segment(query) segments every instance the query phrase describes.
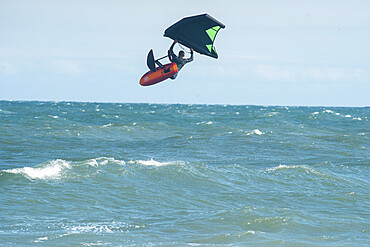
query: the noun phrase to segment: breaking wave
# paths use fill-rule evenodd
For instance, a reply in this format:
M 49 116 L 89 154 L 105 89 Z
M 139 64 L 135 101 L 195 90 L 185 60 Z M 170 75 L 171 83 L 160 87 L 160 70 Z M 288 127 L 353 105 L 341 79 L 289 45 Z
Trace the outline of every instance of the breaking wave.
M 114 158 L 104 157 L 100 157 L 81 161 L 68 161 L 61 159 L 51 160 L 35 166 L 33 167 L 27 167 L 4 170 L 0 171 L 1 173 L 14 174 L 21 175 L 28 179 L 33 180 L 59 180 L 63 178 L 68 178 L 87 177 L 99 170 L 104 166 L 111 167 L 105 169 L 110 169 L 110 172 L 114 173 L 119 167 L 126 165 L 134 165 L 158 167 L 168 166 L 175 165 L 183 165 L 187 162 L 179 161 L 174 161 L 160 162 L 153 159 L 145 160 L 129 160 L 131 161 L 118 160 Z
M 64 171 L 71 169 L 71 163 L 64 160 L 58 159 L 46 162 L 38 166 L 34 167 L 28 167 L 3 170 L 3 172 L 16 174 L 20 174 L 27 178 L 32 180 L 35 179 L 47 180 L 50 179 L 60 179 Z

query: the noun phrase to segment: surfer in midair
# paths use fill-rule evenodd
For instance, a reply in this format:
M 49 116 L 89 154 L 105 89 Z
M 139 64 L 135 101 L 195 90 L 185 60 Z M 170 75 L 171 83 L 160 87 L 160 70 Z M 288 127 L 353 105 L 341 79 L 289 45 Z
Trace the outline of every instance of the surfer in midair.
M 168 51 L 168 55 L 171 61 L 177 64 L 178 72 L 181 70 L 181 69 L 185 64 L 193 61 L 193 51 L 195 51 L 191 48 L 190 47 L 191 53 L 191 54 L 190 58 L 183 58 L 185 57 L 185 53 L 183 50 L 179 51 L 178 57 L 173 51 L 173 49 L 174 45 L 179 41 L 175 40 L 174 41 Z M 174 79 L 177 77 L 178 73 L 177 73 L 176 74 L 169 78 Z

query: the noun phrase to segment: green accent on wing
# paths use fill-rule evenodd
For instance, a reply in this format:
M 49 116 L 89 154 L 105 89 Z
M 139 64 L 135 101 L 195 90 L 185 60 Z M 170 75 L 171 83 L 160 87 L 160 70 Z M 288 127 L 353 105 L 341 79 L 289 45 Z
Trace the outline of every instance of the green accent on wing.
M 215 47 L 213 47 L 213 48 L 214 53 L 218 54 L 217 53 L 215 49 Z
M 213 27 L 213 29 L 217 32 L 221 27 L 220 26 L 217 26 Z
M 212 52 L 212 46 L 213 48 L 212 44 L 208 44 L 210 45 L 206 45 L 210 53 Z
M 220 28 L 220 26 L 217 26 L 213 27 L 207 30 L 206 31 L 208 35 L 212 41 L 213 42 L 217 33 Z

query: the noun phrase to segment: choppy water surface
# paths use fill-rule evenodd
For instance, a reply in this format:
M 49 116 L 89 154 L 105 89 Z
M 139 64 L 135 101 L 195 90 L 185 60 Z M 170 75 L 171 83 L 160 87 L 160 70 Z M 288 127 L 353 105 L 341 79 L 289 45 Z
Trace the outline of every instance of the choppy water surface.
M 369 124 L 370 108 L 292 107 L 197 105 L 108 104 L 63 102 L 18 102 L 0 101 L 0 246 L 139 246 L 148 245 L 185 246 L 189 245 L 210 246 L 220 245 L 233 246 L 370 246 L 370 179 Z

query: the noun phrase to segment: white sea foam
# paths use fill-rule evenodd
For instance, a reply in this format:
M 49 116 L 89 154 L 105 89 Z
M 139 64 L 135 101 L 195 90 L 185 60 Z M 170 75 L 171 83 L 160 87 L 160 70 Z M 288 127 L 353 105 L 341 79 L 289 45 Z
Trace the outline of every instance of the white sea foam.
M 74 163 L 59 159 L 46 162 L 35 167 L 28 167 L 3 170 L 3 172 L 11 173 L 16 174 L 20 174 L 29 179 L 34 180 L 38 179 L 43 180 L 48 180 L 61 179 L 62 175 L 66 176 L 66 171 L 71 169 L 75 166 L 89 166 L 96 167 L 111 164 L 125 165 L 127 163 L 122 160 L 117 160 L 113 158 L 102 157 Z
M 340 115 L 340 113 L 337 113 L 331 110 L 323 110 L 321 113 L 323 114 L 327 114 L 325 113 L 329 114 Z M 316 112 L 312 113 L 312 115 L 316 115 L 320 114 L 320 112 Z
M 99 158 L 91 159 L 85 162 L 84 164 L 88 165 L 93 166 L 107 165 L 109 163 L 113 163 L 121 165 L 125 165 L 126 163 L 125 161 L 121 160 L 117 160 L 113 158 L 101 157 Z
M 247 133 L 246 135 L 251 135 L 255 134 L 258 135 L 262 135 L 266 133 L 262 132 L 258 129 L 254 129 L 253 131 Z
M 331 110 L 324 110 L 323 113 L 335 113 Z
M 279 114 L 279 112 L 270 112 L 266 114 L 263 116 L 271 117 L 275 116 Z
M 150 160 L 138 160 L 137 163 L 141 165 L 150 166 L 160 167 L 161 166 L 166 166 L 170 164 L 169 162 L 159 162 L 152 159 Z
M 99 166 L 98 161 L 97 163 L 96 159 L 90 159 L 92 160 L 88 160 L 86 163 L 87 165 L 94 166 Z
M 114 125 L 111 123 L 104 125 L 99 128 L 104 128 L 109 127 Z
M 103 223 L 94 223 L 82 224 L 71 226 L 70 225 L 62 226 L 62 228 L 66 230 L 68 233 L 63 235 L 66 236 L 72 234 L 90 233 L 88 232 L 96 233 L 103 233 L 124 232 L 128 232 L 130 228 L 131 229 L 137 229 L 145 227 L 145 225 L 132 224 L 128 224 L 124 222 L 107 222 Z
M 240 237 L 244 235 L 251 234 L 251 235 L 255 235 L 256 233 L 256 231 L 250 230 L 245 232 L 244 232 L 238 235 Z
M 93 225 L 77 226 L 75 226 L 70 228 L 71 233 L 85 233 L 89 232 L 100 233 L 110 233 L 114 232 L 110 229 L 110 227 L 106 225 L 95 225 L 91 224 Z
M 343 115 L 337 112 L 335 112 L 331 110 L 323 110 L 321 113 L 324 114 L 332 114 L 334 115 L 343 117 L 348 118 L 352 118 L 352 116 L 348 114 L 347 115 Z M 314 112 L 310 114 L 314 116 L 316 115 L 319 115 L 320 113 L 321 112 Z M 358 118 L 354 117 L 353 120 L 362 120 L 361 118 L 357 117 Z
M 37 243 L 48 240 L 48 237 L 41 237 L 36 240 L 33 242 Z
M 304 165 L 278 165 L 280 166 L 269 168 L 264 171 L 271 172 L 282 170 L 297 169 L 303 169 L 305 172 L 310 173 L 316 174 L 319 175 L 324 175 L 319 172 L 315 170 Z
M 56 160 L 50 161 L 44 164 L 39 167 L 30 167 L 18 168 L 6 170 L 3 170 L 6 172 L 16 174 L 21 174 L 30 179 L 39 179 L 43 180 L 52 179 L 59 179 L 61 176 L 63 171 L 67 169 L 71 169 L 71 167 L 70 163 L 64 160 L 58 159 Z
M 172 165 L 179 164 L 183 164 L 184 162 L 179 161 L 161 162 L 156 161 L 152 159 L 148 160 L 141 160 L 131 161 L 127 162 L 132 164 L 135 163 L 136 163 L 140 165 L 147 166 L 151 166 L 158 167 Z
M 202 122 L 198 122 L 197 125 L 205 124 L 207 125 L 211 125 L 214 123 L 211 121 L 207 121 L 209 122 L 203 121 Z

